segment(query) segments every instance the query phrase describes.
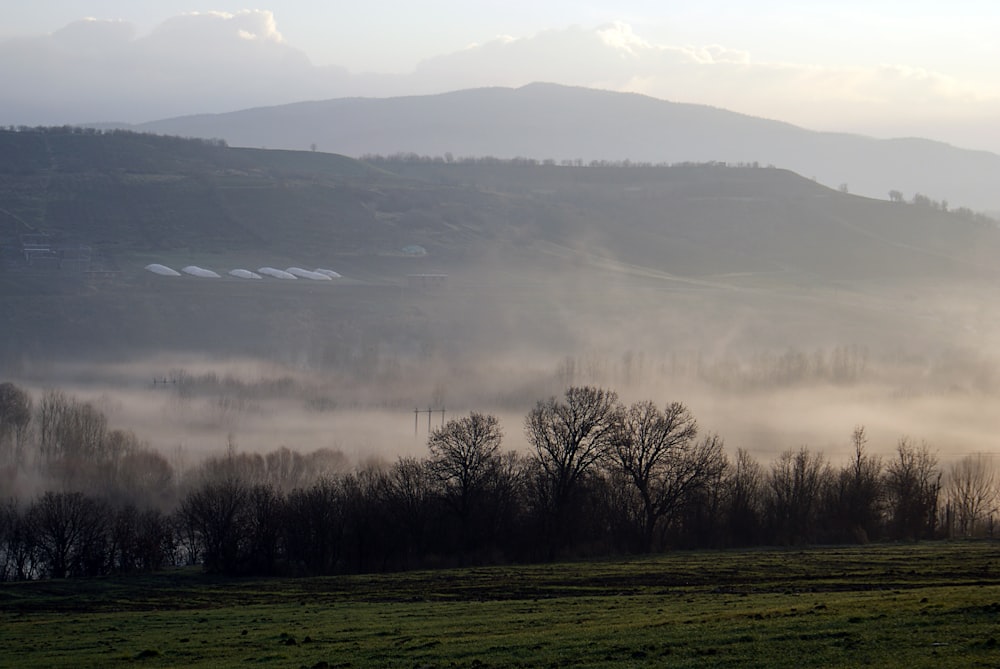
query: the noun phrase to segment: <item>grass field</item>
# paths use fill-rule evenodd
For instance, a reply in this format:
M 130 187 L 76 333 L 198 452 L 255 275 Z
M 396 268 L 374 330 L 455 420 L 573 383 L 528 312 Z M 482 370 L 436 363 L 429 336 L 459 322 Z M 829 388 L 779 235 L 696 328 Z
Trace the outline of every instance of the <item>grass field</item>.
M 684 553 L 628 560 L 305 579 L 222 580 L 187 570 L 130 578 L 10 584 L 0 586 L 0 663 L 3 667 L 248 667 L 544 667 L 721 666 L 795 667 L 920 666 L 949 667 L 997 666 L 1000 662 L 1000 546 L 988 541 L 864 547 Z

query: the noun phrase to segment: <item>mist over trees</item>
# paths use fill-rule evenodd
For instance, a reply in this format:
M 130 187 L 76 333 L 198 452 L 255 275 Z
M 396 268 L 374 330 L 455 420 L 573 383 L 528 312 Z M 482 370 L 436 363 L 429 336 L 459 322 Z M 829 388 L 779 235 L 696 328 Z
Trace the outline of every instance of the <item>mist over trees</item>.
M 55 389 L 36 398 L 13 383 L 0 384 L 0 440 L 5 501 L 0 509 L 0 580 L 59 578 L 148 571 L 179 564 L 201 565 L 208 572 L 232 575 L 327 574 L 560 559 L 703 548 L 992 536 L 999 489 L 993 461 L 983 454 L 968 455 L 943 471 L 931 446 L 902 436 L 888 457 L 872 454 L 863 425 L 850 433 L 851 456 L 839 467 L 808 447 L 784 451 L 765 465 L 741 448 L 729 455 L 720 436 L 702 430 L 691 410 L 681 402 L 623 404 L 612 389 L 571 385 L 562 396 L 539 400 L 523 421 L 530 449 L 523 453 L 503 450 L 504 432 L 497 416 L 473 411 L 429 432 L 425 457 L 401 457 L 390 463 L 367 462 L 351 468 L 342 453 L 322 449 L 306 455 L 284 448 L 263 454 L 241 452 L 232 438 L 224 453 L 182 470 L 130 433 L 112 428 L 101 410 Z

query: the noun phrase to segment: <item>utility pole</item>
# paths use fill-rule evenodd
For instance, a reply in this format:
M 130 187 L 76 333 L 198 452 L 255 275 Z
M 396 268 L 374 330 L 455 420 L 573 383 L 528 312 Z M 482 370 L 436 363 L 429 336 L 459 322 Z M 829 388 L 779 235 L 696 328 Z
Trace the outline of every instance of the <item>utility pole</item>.
M 414 408 L 414 435 L 418 436 L 419 415 L 426 412 L 428 421 L 427 426 L 428 435 L 432 429 L 432 414 L 440 412 L 441 416 L 441 426 L 444 426 L 446 409 L 443 408 L 439 409 L 434 409 L 428 408 L 424 410 L 420 410 L 419 408 Z

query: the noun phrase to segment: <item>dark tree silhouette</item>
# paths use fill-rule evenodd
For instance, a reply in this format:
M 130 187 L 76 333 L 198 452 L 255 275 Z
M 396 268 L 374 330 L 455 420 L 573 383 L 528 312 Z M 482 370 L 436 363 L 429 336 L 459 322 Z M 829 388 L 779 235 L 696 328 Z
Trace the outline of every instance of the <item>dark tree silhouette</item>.
M 207 483 L 190 493 L 182 500 L 178 513 L 182 525 L 188 528 L 199 550 L 201 559 L 206 571 L 230 574 L 239 573 L 248 538 L 245 523 L 245 512 L 248 505 L 249 491 L 245 484 L 235 479 Z
M 811 452 L 803 446 L 799 451 L 784 451 L 772 465 L 769 480 L 768 518 L 775 538 L 779 543 L 800 543 L 813 541 L 819 524 L 817 522 L 824 486 L 831 476 L 831 470 L 821 454 Z
M 292 573 L 302 573 L 314 575 L 331 574 L 340 569 L 343 559 L 343 545 L 347 518 L 342 486 L 331 479 L 322 479 L 308 488 L 295 490 L 289 493 L 286 503 L 284 537 L 288 560 Z
M 883 497 L 882 474 L 883 468 L 881 458 L 867 453 L 867 435 L 864 426 L 857 426 L 852 433 L 853 454 L 849 463 L 838 473 L 836 484 L 831 487 L 831 506 L 829 510 L 835 531 L 832 539 L 838 541 L 854 541 L 865 543 L 879 535 L 881 525 Z
M 987 518 L 991 519 L 997 508 L 998 490 L 996 470 L 992 460 L 988 455 L 981 453 L 966 455 L 950 467 L 946 490 L 949 507 L 954 515 L 956 533 L 965 537 L 973 536 L 979 524 Z
M 0 466 L 7 464 L 15 470 L 25 465 L 25 446 L 26 436 L 32 417 L 32 399 L 28 392 L 12 383 L 5 382 L 0 384 Z
M 616 392 L 592 387 L 571 387 L 565 393 L 564 402 L 553 398 L 538 402 L 525 420 L 525 429 L 528 440 L 534 449 L 540 477 L 538 490 L 547 520 L 545 534 L 550 546 L 550 558 L 572 535 L 572 524 L 578 520 L 570 512 L 581 481 L 605 455 L 614 435 L 620 406 Z
M 440 516 L 435 483 L 426 463 L 411 457 L 401 458 L 391 467 L 382 481 L 384 486 L 383 495 L 393 512 L 390 518 L 388 532 L 395 540 L 400 568 L 410 568 L 420 565 L 425 554 L 430 549 L 431 529 L 434 520 Z
M 109 512 L 105 504 L 80 492 L 64 493 L 46 492 L 33 504 L 28 513 L 28 523 L 37 547 L 42 569 L 50 578 L 62 578 L 79 575 L 97 575 L 105 572 L 105 555 Z
M 466 417 L 449 421 L 443 426 L 433 431 L 428 440 L 429 455 L 428 466 L 440 485 L 443 498 L 448 506 L 457 516 L 459 521 L 463 550 L 467 551 L 476 549 L 477 528 L 481 529 L 485 519 L 481 516 L 486 507 L 492 481 L 497 475 L 500 462 L 499 453 L 503 434 L 496 416 L 473 412 Z
M 35 575 L 35 563 L 36 555 L 34 534 L 30 526 L 27 514 L 22 512 L 16 500 L 12 499 L 0 507 L 0 581 L 13 580 L 25 580 Z
M 925 538 L 933 538 L 936 528 L 938 498 L 941 486 L 941 475 L 936 457 L 926 444 L 916 445 L 905 437 L 899 440 L 896 450 L 896 457 L 886 465 L 885 488 L 889 517 L 890 536 L 895 539 L 913 541 Z
M 713 437 L 697 443 L 698 426 L 695 419 L 683 404 L 674 402 L 661 411 L 650 401 L 635 404 L 623 412 L 607 452 L 608 465 L 622 474 L 635 489 L 640 508 L 628 516 L 635 518 L 640 550 L 647 552 L 652 549 L 657 528 L 662 520 L 677 512 L 696 490 L 707 485 L 724 467 L 725 460 L 720 439 Z
M 738 449 L 736 458 L 723 483 L 725 490 L 725 519 L 728 542 L 739 546 L 755 544 L 762 539 L 762 525 L 764 509 L 765 475 L 763 467 L 744 449 Z

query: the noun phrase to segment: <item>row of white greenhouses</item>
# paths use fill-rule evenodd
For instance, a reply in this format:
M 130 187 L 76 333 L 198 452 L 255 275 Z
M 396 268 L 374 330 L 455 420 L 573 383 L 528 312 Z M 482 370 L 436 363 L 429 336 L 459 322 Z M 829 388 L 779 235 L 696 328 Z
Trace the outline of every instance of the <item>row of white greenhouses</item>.
M 267 277 L 283 280 L 296 280 L 301 279 L 317 281 L 329 281 L 341 278 L 340 274 L 330 269 L 320 268 L 310 270 L 297 267 L 289 267 L 284 270 L 266 266 L 254 271 L 240 268 L 229 270 L 227 275 L 242 279 L 260 280 Z M 165 265 L 157 263 L 146 265 L 145 270 L 163 276 L 181 276 L 185 274 L 201 278 L 221 278 L 220 274 L 213 270 L 191 265 L 184 267 L 179 271 Z

